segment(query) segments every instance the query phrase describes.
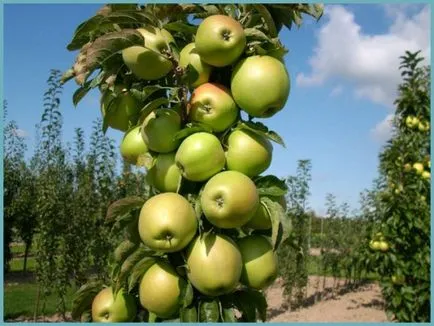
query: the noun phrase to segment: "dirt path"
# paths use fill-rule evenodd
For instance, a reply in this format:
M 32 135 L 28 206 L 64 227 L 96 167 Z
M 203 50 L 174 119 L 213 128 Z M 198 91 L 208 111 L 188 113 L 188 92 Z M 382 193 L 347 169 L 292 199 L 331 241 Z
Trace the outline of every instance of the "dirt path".
M 268 319 L 269 322 L 387 322 L 387 318 L 383 306 L 384 305 L 379 286 L 376 284 L 366 284 L 352 290 L 345 289 L 343 280 L 339 282 L 340 289 L 332 292 L 333 278 L 326 278 L 326 284 L 324 290 L 322 287 L 322 277 L 318 289 L 316 288 L 318 277 L 310 277 L 307 292 L 307 302 L 305 306 L 295 311 L 290 311 L 285 306 L 283 299 L 283 288 L 281 282 L 277 281 L 274 285 L 267 290 L 267 300 L 269 304 Z M 314 304 L 314 299 L 317 294 L 322 294 L 322 299 Z

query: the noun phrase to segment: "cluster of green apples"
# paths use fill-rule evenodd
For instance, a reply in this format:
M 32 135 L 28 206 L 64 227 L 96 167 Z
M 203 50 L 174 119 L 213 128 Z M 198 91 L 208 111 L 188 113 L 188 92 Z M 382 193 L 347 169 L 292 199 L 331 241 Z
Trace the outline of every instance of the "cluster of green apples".
M 290 79 L 283 62 L 275 57 L 264 55 L 245 56 L 246 36 L 241 24 L 229 16 L 213 15 L 203 20 L 198 27 L 194 40 L 180 51 L 178 66 L 166 56 L 174 39 L 167 30 L 151 27 L 138 29 L 144 39 L 144 45 L 127 48 L 121 52 L 126 65 L 137 79 L 150 80 L 160 79 L 176 69 L 192 66 L 197 71 L 197 78 L 193 81 L 186 112 L 171 108 L 157 108 L 145 117 L 141 117 L 139 110 L 144 104 L 137 102 L 124 85 L 117 85 L 114 91 L 107 91 L 100 101 L 103 116 L 110 100 L 117 100 L 108 126 L 125 132 L 120 149 L 123 158 L 132 164 L 139 164 L 146 153 L 151 154 L 154 160 L 147 172 L 147 181 L 157 192 L 146 201 L 141 209 L 137 227 L 141 242 L 154 251 L 167 254 L 182 253 L 186 267 L 184 275 L 170 264 L 168 260 L 160 259 L 145 272 L 139 283 L 139 301 L 145 309 L 163 319 L 175 317 L 180 307 L 180 294 L 187 281 L 203 296 L 214 297 L 230 293 L 241 285 L 260 290 L 272 284 L 277 276 L 277 259 L 270 240 L 265 236 L 253 234 L 234 239 L 224 234 L 222 230 L 233 229 L 267 230 L 273 228 L 268 210 L 262 205 L 257 187 L 252 179 L 268 169 L 272 160 L 273 146 L 266 136 L 237 126 L 242 111 L 251 117 L 268 118 L 280 111 L 286 103 L 290 89 Z M 200 235 L 198 218 L 191 202 L 177 192 L 182 178 L 201 185 L 200 206 L 204 217 L 213 228 L 212 232 Z M 210 132 L 198 131 L 180 140 L 175 137 L 189 122 L 197 122 L 207 126 Z M 218 83 L 212 80 L 213 71 L 232 66 L 232 75 L 229 84 Z M 96 303 L 92 312 L 94 321 L 102 320 L 98 316 L 110 318 L 107 309 L 98 309 Z M 131 307 L 121 317 L 111 321 L 131 321 L 135 312 Z M 118 301 L 128 305 L 128 294 L 122 292 Z M 282 197 L 275 200 L 283 206 L 287 205 Z
M 430 129 L 430 123 L 427 121 L 423 121 L 416 117 L 409 115 L 411 116 L 407 116 L 405 122 L 407 127 L 411 129 L 417 129 L 422 132 L 429 131 Z
M 417 162 L 412 165 L 410 163 L 406 163 L 404 166 L 404 170 L 407 172 L 411 172 L 413 170 L 416 174 L 421 176 L 422 178 L 426 180 L 430 180 L 431 177 L 430 172 L 430 168 L 431 164 L 429 158 L 425 163 L 425 164 L 421 162 Z
M 376 251 L 387 252 L 389 249 L 389 245 L 385 238 L 381 232 L 377 232 L 374 237 L 370 240 L 369 245 L 372 250 Z

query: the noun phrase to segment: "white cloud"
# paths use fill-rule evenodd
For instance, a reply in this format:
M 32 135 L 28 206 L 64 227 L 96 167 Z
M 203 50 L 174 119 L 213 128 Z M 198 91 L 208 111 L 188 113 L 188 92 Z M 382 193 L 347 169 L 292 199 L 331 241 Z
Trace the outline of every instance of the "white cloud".
M 337 85 L 339 86 L 334 87 L 329 95 L 333 97 L 336 96 L 340 95 L 343 91 L 343 89 L 342 85 Z
M 312 86 L 321 85 L 330 79 L 340 79 L 348 81 L 354 89 L 354 96 L 362 98 L 366 98 L 376 103 L 391 107 L 396 96 L 397 86 L 401 79 L 398 68 L 400 61 L 399 56 L 403 55 L 406 50 L 413 51 L 421 50 L 428 63 L 430 59 L 430 13 L 428 5 L 423 7 L 415 13 L 407 7 L 390 5 L 385 8 L 387 15 L 393 19 L 387 33 L 371 35 L 364 32 L 362 27 L 355 22 L 354 14 L 341 6 L 325 6 L 325 17 L 326 22 L 319 31 L 318 42 L 313 55 L 309 60 L 311 68 L 311 73 L 300 73 L 295 80 L 299 86 Z
M 394 116 L 394 114 L 388 114 L 386 117 L 371 130 L 371 134 L 372 138 L 378 142 L 382 143 L 388 140 L 392 135 L 392 123 Z

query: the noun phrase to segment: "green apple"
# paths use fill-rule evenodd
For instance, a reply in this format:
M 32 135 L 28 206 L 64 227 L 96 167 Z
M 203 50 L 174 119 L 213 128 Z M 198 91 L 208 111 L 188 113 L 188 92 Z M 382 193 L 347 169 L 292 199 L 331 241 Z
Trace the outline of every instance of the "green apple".
M 136 77 L 147 80 L 154 80 L 159 79 L 167 75 L 173 66 L 172 62 L 163 54 L 170 51 L 170 43 L 174 43 L 174 40 L 172 36 L 167 30 L 157 28 L 150 26 L 145 26 L 136 30 L 144 37 L 144 42 L 143 46 L 137 45 L 122 50 L 122 57 L 125 64 Z
M 385 241 L 379 241 L 379 249 L 383 252 L 385 252 L 389 250 L 389 244 Z
M 130 127 L 135 125 L 139 117 L 140 105 L 138 101 L 130 94 L 124 85 L 120 84 L 114 87 L 114 91 L 107 90 L 102 94 L 100 102 L 101 113 L 104 119 L 106 119 L 108 126 L 114 129 L 126 132 Z
M 153 111 L 144 119 L 142 126 L 142 136 L 149 149 L 158 153 L 168 153 L 173 151 L 178 148 L 181 141 L 174 138 L 177 132 L 181 130 L 181 119 L 179 114 L 175 110 L 166 108 L 161 108 Z
M 203 190 L 200 200 L 203 213 L 210 223 L 220 228 L 237 228 L 242 226 L 248 222 L 255 214 L 259 206 L 259 198 L 256 186 L 250 178 L 240 172 L 234 171 L 225 171 L 217 174 L 207 181 Z
M 228 136 L 228 144 L 226 152 L 226 166 L 228 170 L 232 170 L 240 172 L 250 177 L 256 176 L 267 170 L 271 163 L 272 159 L 273 147 L 270 141 L 263 136 L 246 129 L 236 129 Z
M 160 154 L 156 157 L 155 163 L 152 167 L 147 174 L 147 181 L 157 189 L 161 192 L 176 192 L 181 178 L 181 173 L 179 169 L 175 163 L 175 151 L 170 153 Z
M 240 280 L 242 284 L 255 289 L 262 289 L 272 284 L 276 278 L 278 273 L 278 262 L 271 243 L 268 239 L 260 235 L 250 235 L 240 239 L 237 243 L 242 257 L 243 267 Z
M 184 139 L 178 149 L 175 156 L 175 161 L 184 178 L 191 181 L 205 181 L 223 169 L 225 164 L 225 154 L 222 146 L 218 138 L 212 134 L 204 132 L 197 132 Z
M 259 118 L 267 118 L 272 116 L 282 109 L 285 105 L 290 91 L 290 79 L 284 63 L 273 57 L 256 55 L 248 57 L 238 63 L 232 73 L 231 80 L 231 90 L 233 98 L 239 107 L 251 116 Z
M 208 82 L 212 69 L 212 67 L 203 61 L 197 52 L 195 47 L 195 43 L 189 43 L 181 50 L 180 55 L 179 64 L 182 68 L 186 68 L 189 64 L 195 69 L 198 74 L 197 78 L 192 84 L 193 87 L 197 87 L 203 84 Z
M 148 148 L 142 137 L 140 129 L 142 127 L 138 126 L 128 131 L 124 136 L 121 143 L 120 148 L 120 152 L 123 159 L 131 164 L 136 165 L 140 156 L 148 152 Z
M 108 323 L 125 322 L 131 322 L 135 319 L 137 310 L 136 304 L 133 296 L 129 294 L 123 289 L 120 289 L 117 293 L 115 298 L 113 295 L 113 290 L 110 286 L 100 291 L 95 297 L 92 302 L 92 307 L 91 309 L 93 322 L 104 322 Z
M 188 106 L 189 117 L 191 121 L 199 122 L 209 126 L 215 132 L 222 132 L 231 126 L 237 119 L 239 111 L 228 89 L 222 85 L 213 83 L 205 83 L 194 90 Z
M 430 172 L 428 171 L 423 171 L 421 175 L 423 179 L 427 179 L 427 180 L 431 178 Z
M 156 195 L 147 200 L 141 209 L 139 218 L 138 227 L 139 232 L 142 242 L 152 250 L 169 253 L 179 251 L 186 247 L 193 238 L 196 232 L 198 224 L 195 212 L 188 200 L 182 196 L 176 193 L 167 192 Z
M 210 233 L 195 238 L 189 246 L 186 254 L 187 262 L 187 277 L 195 288 L 203 294 L 210 296 L 218 296 L 232 292 L 239 283 L 242 270 L 242 258 L 238 247 L 232 239 L 224 235 L 219 235 Z
M 414 163 L 413 165 L 413 169 L 415 170 L 417 174 L 421 175 L 423 173 L 424 169 L 423 164 L 421 163 Z
M 381 247 L 380 243 L 381 245 L 380 241 L 374 241 L 376 240 L 372 241 L 372 239 L 370 243 L 370 248 L 376 251 L 379 250 L 380 250 L 380 245 Z
M 393 284 L 399 285 L 403 285 L 405 282 L 405 276 L 403 275 L 392 275 L 391 280 Z
M 246 44 L 246 37 L 242 25 L 234 19 L 225 15 L 213 15 L 204 19 L 200 24 L 197 30 L 195 41 L 196 49 L 202 60 L 212 66 L 219 67 L 227 66 L 233 64 L 243 54 Z
M 169 318 L 175 315 L 181 306 L 181 302 L 180 298 L 181 292 L 186 285 L 186 281 L 178 275 L 173 267 L 168 263 L 162 260 L 157 262 L 148 269 L 143 276 L 140 282 L 139 289 L 139 297 L 141 305 L 146 309 L 161 318 Z
M 256 212 L 250 220 L 244 225 L 245 227 L 257 230 L 267 230 L 271 228 L 272 224 L 269 213 L 263 203 L 261 202 Z M 286 211 L 286 201 L 284 196 L 282 196 L 277 198 L 271 197 L 272 200 L 279 202 L 284 210 Z
M 405 121 L 406 124 L 408 128 L 413 128 L 418 127 L 419 123 L 419 119 L 417 117 L 411 116 L 407 116 L 407 117 Z
M 404 166 L 404 171 L 409 172 L 410 172 L 412 167 L 410 163 L 406 163 Z

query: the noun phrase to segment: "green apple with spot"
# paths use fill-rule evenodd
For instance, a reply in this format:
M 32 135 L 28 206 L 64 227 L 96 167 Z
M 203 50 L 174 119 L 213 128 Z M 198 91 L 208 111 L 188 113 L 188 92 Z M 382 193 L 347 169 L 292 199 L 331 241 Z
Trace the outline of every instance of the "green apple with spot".
M 154 196 L 147 200 L 141 209 L 138 224 L 138 229 L 142 242 L 151 249 L 159 252 L 170 253 L 179 251 L 185 248 L 195 235 L 197 230 L 198 224 L 195 211 L 187 199 L 176 193 L 166 192 Z
M 176 150 L 180 144 L 180 140 L 175 139 L 175 135 L 181 130 L 181 117 L 175 110 L 167 108 L 161 108 L 153 111 L 144 119 L 141 130 L 143 139 L 150 150 L 159 153 L 168 153 Z
M 186 251 L 187 271 L 187 277 L 195 288 L 202 294 L 213 297 L 231 293 L 239 283 L 242 270 L 242 258 L 238 246 L 229 236 L 212 233 L 208 233 L 201 236 L 197 236 L 191 243 Z
M 214 134 L 203 132 L 197 132 L 187 137 L 183 140 L 176 153 L 175 158 L 176 165 L 180 170 L 183 177 L 188 180 L 198 182 L 205 181 L 222 170 L 225 165 L 225 154 L 222 146 L 218 138 Z
M 131 322 L 135 319 L 137 310 L 136 303 L 133 296 L 129 294 L 123 289 L 121 288 L 114 297 L 112 287 L 108 287 L 101 290 L 95 297 L 92 302 L 91 313 L 93 322 L 113 323 L 122 322 Z
M 157 156 L 155 160 L 155 164 L 149 169 L 147 175 L 147 179 L 148 183 L 152 185 L 161 192 L 176 192 L 181 178 L 182 178 L 181 173 L 175 162 L 175 151 L 170 153 L 162 153 Z
M 148 26 L 137 29 L 144 39 L 143 45 L 135 45 L 122 50 L 122 57 L 125 64 L 137 78 L 148 80 L 157 80 L 167 75 L 172 70 L 173 66 L 172 62 L 166 57 L 165 52 L 170 52 L 170 44 L 175 42 L 171 34 L 167 30 L 158 28 L 151 26 Z
M 140 282 L 139 289 L 139 297 L 142 307 L 153 313 L 160 318 L 168 318 L 177 316 L 182 303 L 180 296 L 184 288 L 187 285 L 185 280 L 177 274 L 174 268 L 168 262 L 160 260 L 151 266 L 144 274 Z
M 180 53 L 179 66 L 183 68 L 187 68 L 190 64 L 194 69 L 198 75 L 196 79 L 190 84 L 194 87 L 197 87 L 203 84 L 208 82 L 212 71 L 212 67 L 203 61 L 198 53 L 194 42 L 188 44 L 182 49 Z
M 249 287 L 259 290 L 266 288 L 274 282 L 278 274 L 278 261 L 271 242 L 266 238 L 260 235 L 251 235 L 241 238 L 237 243 L 242 257 L 243 267 L 240 279 L 241 283 Z
M 230 133 L 227 143 L 226 156 L 226 166 L 228 170 L 238 171 L 250 177 L 258 176 L 259 175 L 268 169 L 272 161 L 273 147 L 270 141 L 265 137 L 247 129 L 236 129 Z
M 202 123 L 210 127 L 213 132 L 222 132 L 229 128 L 236 120 L 239 114 L 239 110 L 231 95 L 230 90 L 224 86 L 216 83 L 205 83 L 194 90 L 188 105 L 188 114 L 190 121 Z
M 232 95 L 239 108 L 245 111 L 251 116 L 258 118 L 269 118 L 284 108 L 290 92 L 290 78 L 284 63 L 273 57 L 265 55 L 254 55 L 246 58 L 237 63 L 232 73 L 231 80 L 231 89 Z
M 214 67 L 222 67 L 230 65 L 236 62 L 244 52 L 246 44 L 246 36 L 242 25 L 234 19 L 226 15 L 213 15 L 206 18 L 200 23 L 195 36 L 195 45 L 198 53 L 203 61 Z
M 248 176 L 236 171 L 224 171 L 217 174 L 207 181 L 203 189 L 200 199 L 201 206 L 204 214 L 208 221 L 219 228 L 239 228 L 248 222 L 255 214 L 259 206 L 259 195 L 255 184 Z

